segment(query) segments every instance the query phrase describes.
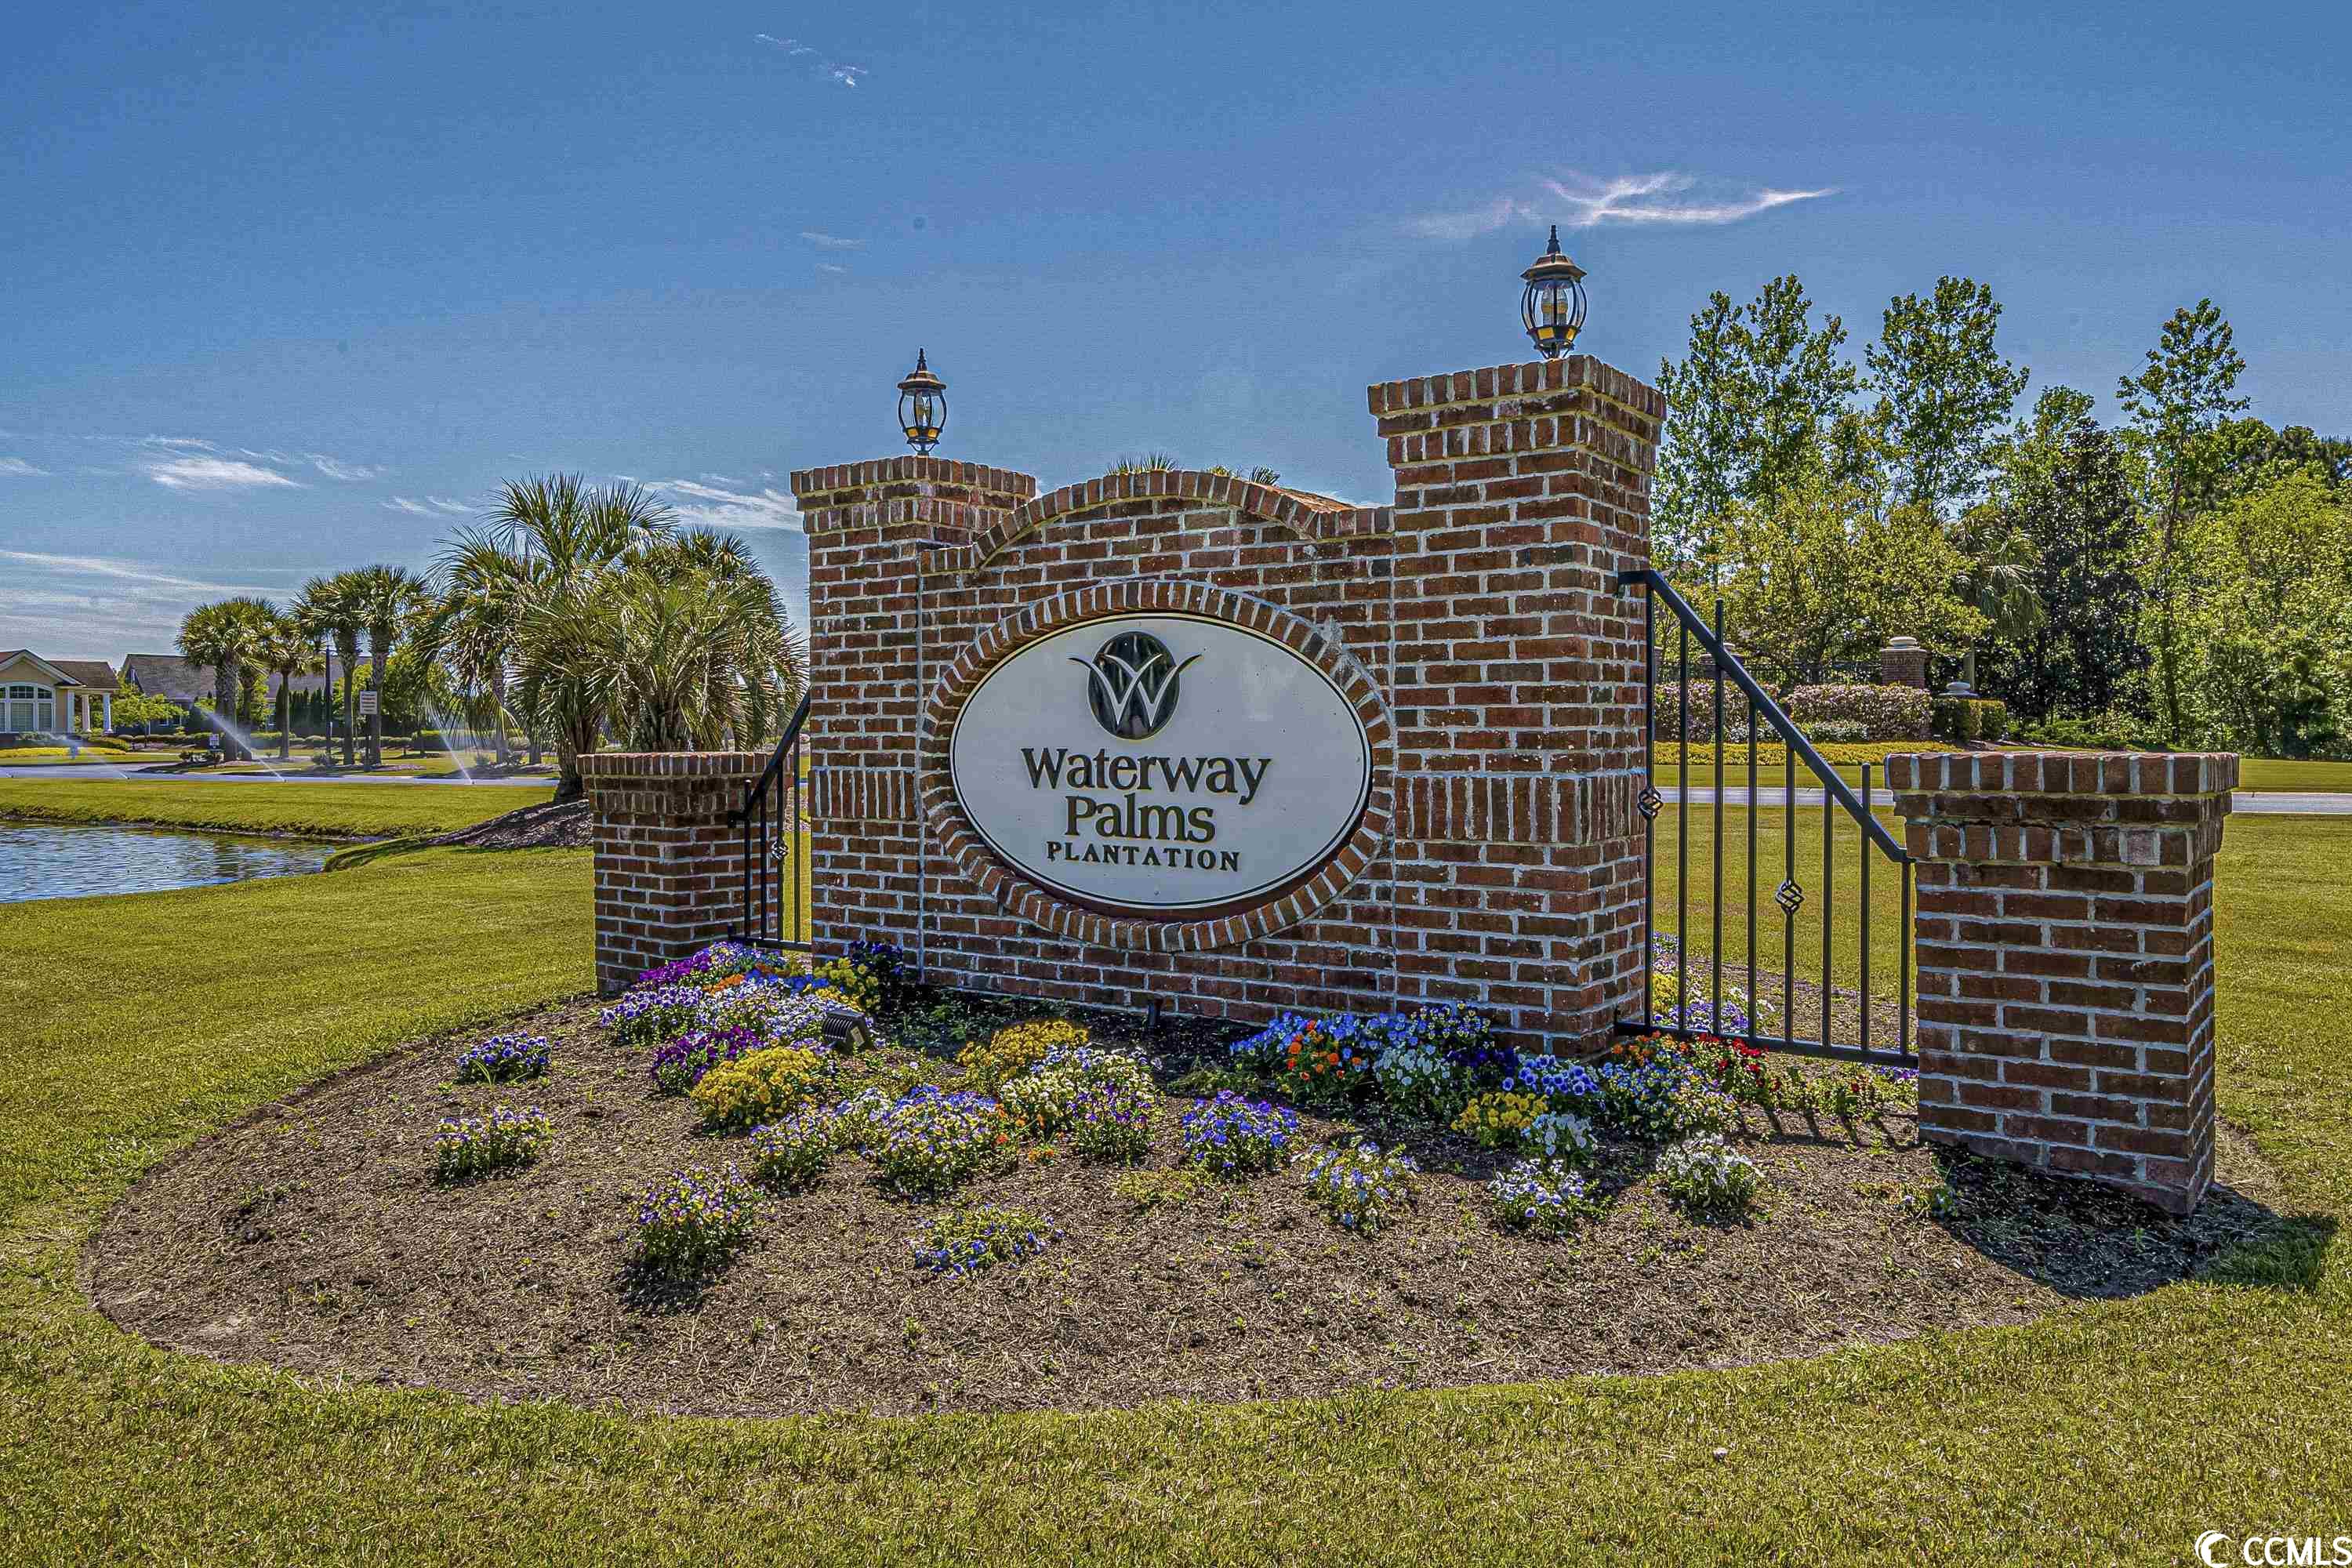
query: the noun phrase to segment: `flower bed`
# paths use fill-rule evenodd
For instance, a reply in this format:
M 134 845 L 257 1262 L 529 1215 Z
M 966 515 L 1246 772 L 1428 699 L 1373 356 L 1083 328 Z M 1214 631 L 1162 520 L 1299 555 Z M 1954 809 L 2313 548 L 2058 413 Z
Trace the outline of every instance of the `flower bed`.
M 323 1375 L 434 1383 L 484 1396 L 609 1400 L 718 1414 L 1106 1405 L 1157 1397 L 1276 1397 L 1351 1387 L 1559 1376 L 1562 1369 L 1641 1370 L 1812 1352 L 1850 1340 L 2017 1319 L 2074 1294 L 2155 1285 L 2216 1244 L 2203 1232 L 2091 1190 L 1940 1169 L 1912 1136 L 1907 1084 L 1885 1073 L 1752 1056 L 1735 1046 L 1630 1042 L 1597 1064 L 1510 1052 L 1461 1009 L 1284 1023 L 1272 1050 L 1202 1025 L 1139 1036 L 1129 1021 L 1090 1017 L 1025 1046 L 994 1096 L 960 1054 L 1028 1021 L 1018 1008 L 908 994 L 877 1046 L 852 1055 L 762 1044 L 706 1067 L 703 1079 L 768 1051 L 823 1060 L 761 1121 L 705 1126 L 695 1104 L 657 1089 L 646 1012 L 568 1007 L 517 1026 L 551 1047 L 530 1092 L 550 1135 L 509 1180 L 420 1180 L 416 1152 L 439 1121 L 493 1117 L 501 1087 L 451 1078 L 447 1047 L 387 1059 L 221 1138 L 142 1184 L 98 1259 L 134 1247 L 150 1289 L 125 1320 L 179 1344 L 232 1316 L 254 1328 L 225 1352 L 260 1354 Z M 724 956 L 646 987 L 698 994 L 667 1022 L 698 1020 L 709 996 L 814 992 Z M 1363 1052 L 1368 1071 L 1286 1078 L 1294 1037 Z M 1477 1101 L 1509 1108 L 1487 1147 L 1452 1126 Z

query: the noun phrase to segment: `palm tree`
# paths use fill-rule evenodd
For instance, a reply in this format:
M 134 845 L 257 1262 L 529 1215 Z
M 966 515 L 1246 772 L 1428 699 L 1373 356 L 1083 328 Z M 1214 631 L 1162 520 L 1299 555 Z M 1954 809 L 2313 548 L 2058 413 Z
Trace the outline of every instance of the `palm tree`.
M 555 736 L 559 764 L 558 801 L 578 798 L 583 792 L 579 758 L 597 749 L 607 716 L 611 672 L 598 664 L 599 619 L 612 611 L 610 578 L 625 570 L 633 554 L 670 536 L 675 514 L 638 486 L 587 487 L 578 476 L 556 475 L 509 482 L 503 486 L 488 530 L 460 533 L 456 546 L 511 596 L 516 695 L 529 723 Z
M 1958 583 L 1960 599 L 1986 617 L 1988 636 L 2014 644 L 2032 635 L 2047 622 L 2047 611 L 2032 581 L 2038 563 L 2032 543 L 2014 532 L 1997 542 L 1969 563 Z M 1973 691 L 1977 669 L 1977 644 L 1971 643 L 1964 658 L 1961 684 Z
M 325 578 L 313 578 L 306 583 L 297 602 L 297 613 L 317 635 L 332 638 L 335 658 L 341 663 L 341 704 L 343 715 L 343 763 L 346 767 L 356 765 L 355 724 L 355 680 L 359 635 L 362 628 L 358 605 L 356 573 L 348 571 Z
M 197 607 L 184 617 L 177 641 L 183 655 L 195 664 L 211 666 L 215 672 L 215 721 L 220 731 L 224 755 L 234 761 L 251 756 L 249 750 L 238 740 L 235 723 L 244 663 L 257 656 L 265 631 L 277 613 L 267 600 L 239 595 Z
M 372 689 L 379 693 L 377 710 L 371 717 L 367 765 L 372 768 L 381 767 L 383 726 L 382 698 L 385 667 L 394 643 L 418 616 L 429 596 L 425 583 L 404 568 L 377 563 L 351 573 L 355 614 L 369 634 Z
M 469 712 L 487 713 L 494 729 L 496 759 L 501 768 L 510 762 L 507 696 L 509 665 L 514 654 L 517 624 L 530 579 L 522 559 L 508 552 L 495 537 L 474 530 L 462 531 L 445 551 L 438 568 L 445 591 L 416 633 L 417 643 L 430 657 L 445 661 L 466 695 Z
M 588 672 L 625 745 L 656 751 L 755 746 L 780 731 L 805 685 L 804 655 L 769 581 L 739 537 L 697 531 L 645 547 L 607 577 L 597 598 L 594 636 L 584 649 Z
M 319 668 L 310 629 L 299 608 L 294 613 L 272 612 L 257 640 L 255 655 L 266 668 L 278 677 L 280 682 L 278 709 L 278 756 L 282 761 L 290 757 L 292 682 L 296 676 Z

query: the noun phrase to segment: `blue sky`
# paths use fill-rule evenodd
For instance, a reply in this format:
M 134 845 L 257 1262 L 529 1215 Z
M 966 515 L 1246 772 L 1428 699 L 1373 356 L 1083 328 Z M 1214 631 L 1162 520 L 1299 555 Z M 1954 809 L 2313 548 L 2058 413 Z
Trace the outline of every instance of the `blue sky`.
M 184 609 L 229 588 L 289 595 L 306 574 L 383 558 L 423 567 L 500 477 L 562 468 L 657 483 L 689 519 L 744 529 L 796 595 L 803 564 L 787 471 L 898 450 L 891 386 L 921 344 L 951 389 L 947 454 L 1029 470 L 1054 486 L 1141 451 L 1282 469 L 1287 483 L 1381 501 L 1391 485 L 1361 398 L 1368 382 L 1528 357 L 1515 323 L 1517 278 L 1553 219 L 1592 278 L 1586 349 L 1648 377 L 1711 288 L 1742 298 L 1788 269 L 1865 339 L 1888 298 L 1956 271 L 1990 281 L 2007 309 L 2003 346 L 2045 384 L 2110 394 L 2175 306 L 2210 293 L 2235 323 L 2257 415 L 2352 434 L 2344 385 L 2352 337 L 2352 132 L 2336 71 L 2352 53 L 2352 7 L 2123 5 L 1496 6 L 1225 4 L 831 6 L 228 4 L 41 6 L 18 18 L 0 73 L 0 211 L 7 216 L 5 353 L 0 353 L 0 644 L 96 658 L 165 649 Z

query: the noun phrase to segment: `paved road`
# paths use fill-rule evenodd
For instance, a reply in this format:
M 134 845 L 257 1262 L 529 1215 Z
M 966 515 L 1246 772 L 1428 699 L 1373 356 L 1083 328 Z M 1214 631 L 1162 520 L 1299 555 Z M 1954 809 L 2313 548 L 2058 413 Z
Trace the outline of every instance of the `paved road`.
M 2252 815 L 2298 815 L 2352 816 L 2352 794 L 2280 792 L 2254 792 L 2241 790 L 2233 794 L 2233 812 Z M 1661 784 L 1660 794 L 1668 803 L 1712 804 L 1715 792 L 1704 789 L 1682 790 Z M 1827 798 L 1823 790 L 1802 788 L 1795 792 L 1795 802 L 1800 807 L 1822 805 Z M 1782 805 L 1786 798 L 1783 789 L 1766 787 L 1757 791 L 1759 804 L 1767 808 Z M 1746 789 L 1727 789 L 1722 793 L 1726 806 L 1743 806 L 1749 803 Z M 1882 810 L 1891 808 L 1888 794 L 1882 787 L 1874 792 L 1875 801 Z
M 424 777 L 409 774 L 374 774 L 320 775 L 300 768 L 278 777 L 267 773 L 179 774 L 119 768 L 109 764 L 92 765 L 58 764 L 47 765 L 0 765 L 0 777 L 28 779 L 63 779 L 77 782 L 106 782 L 119 778 L 163 778 L 202 783 L 351 783 L 402 785 L 553 787 L 551 777 L 467 779 L 452 776 Z

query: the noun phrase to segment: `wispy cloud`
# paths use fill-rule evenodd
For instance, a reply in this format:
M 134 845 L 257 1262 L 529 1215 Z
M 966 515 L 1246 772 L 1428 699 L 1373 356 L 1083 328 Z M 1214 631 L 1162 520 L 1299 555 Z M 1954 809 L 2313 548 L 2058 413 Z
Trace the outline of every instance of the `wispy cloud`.
M 791 58 L 799 58 L 816 74 L 847 88 L 856 89 L 860 79 L 868 73 L 867 68 L 836 61 L 822 59 L 815 47 L 790 38 L 781 37 L 762 32 L 753 34 L 753 41 Z
M 1459 211 L 1427 215 L 1412 220 L 1408 227 L 1424 237 L 1458 241 L 1518 223 L 1557 221 L 1563 228 L 1582 229 L 1614 225 L 1717 225 L 1737 222 L 1781 206 L 1836 194 L 1835 187 L 1801 189 L 1765 187 L 1735 192 L 1706 187 L 1696 176 L 1672 171 L 1603 178 L 1574 174 L 1539 181 L 1542 197 L 1504 194 L 1486 205 Z
M 0 647 L 30 647 L 49 657 L 121 658 L 130 651 L 171 651 L 181 618 L 199 603 L 226 595 L 283 592 L 253 584 L 199 580 L 153 563 L 111 557 L 9 550 L 0 552 L 10 590 L 0 600 Z
M 384 471 L 382 467 L 347 463 L 320 453 L 306 454 L 309 461 L 320 473 L 330 479 L 344 481 L 365 481 L 382 477 Z
M 828 274 L 846 274 L 848 270 L 846 267 L 837 264 L 822 262 L 815 264 L 815 269 Z
M 805 241 L 822 247 L 835 249 L 852 249 L 863 247 L 866 243 L 865 239 L 839 237 L 817 231 L 800 231 L 799 237 Z
M 0 558 L 68 574 L 94 576 L 158 587 L 200 593 L 236 594 L 261 594 L 271 590 L 257 585 L 210 582 L 186 578 L 142 563 L 108 557 L 0 550 Z
M 413 515 L 431 518 L 470 515 L 478 509 L 464 501 L 436 497 L 426 497 L 422 500 L 395 496 L 381 503 L 387 509 Z
M 730 490 L 685 479 L 655 481 L 650 488 L 668 495 L 683 523 L 729 531 L 748 529 L 799 531 L 803 527 L 802 516 L 793 497 L 768 487 L 755 492 Z
M 274 469 L 244 460 L 221 458 L 193 456 L 152 461 L 145 466 L 147 476 L 160 485 L 177 489 L 228 489 L 274 488 L 301 488 L 299 483 Z
M 0 476 L 16 477 L 37 477 L 46 475 L 47 471 L 36 466 L 22 458 L 0 458 Z

